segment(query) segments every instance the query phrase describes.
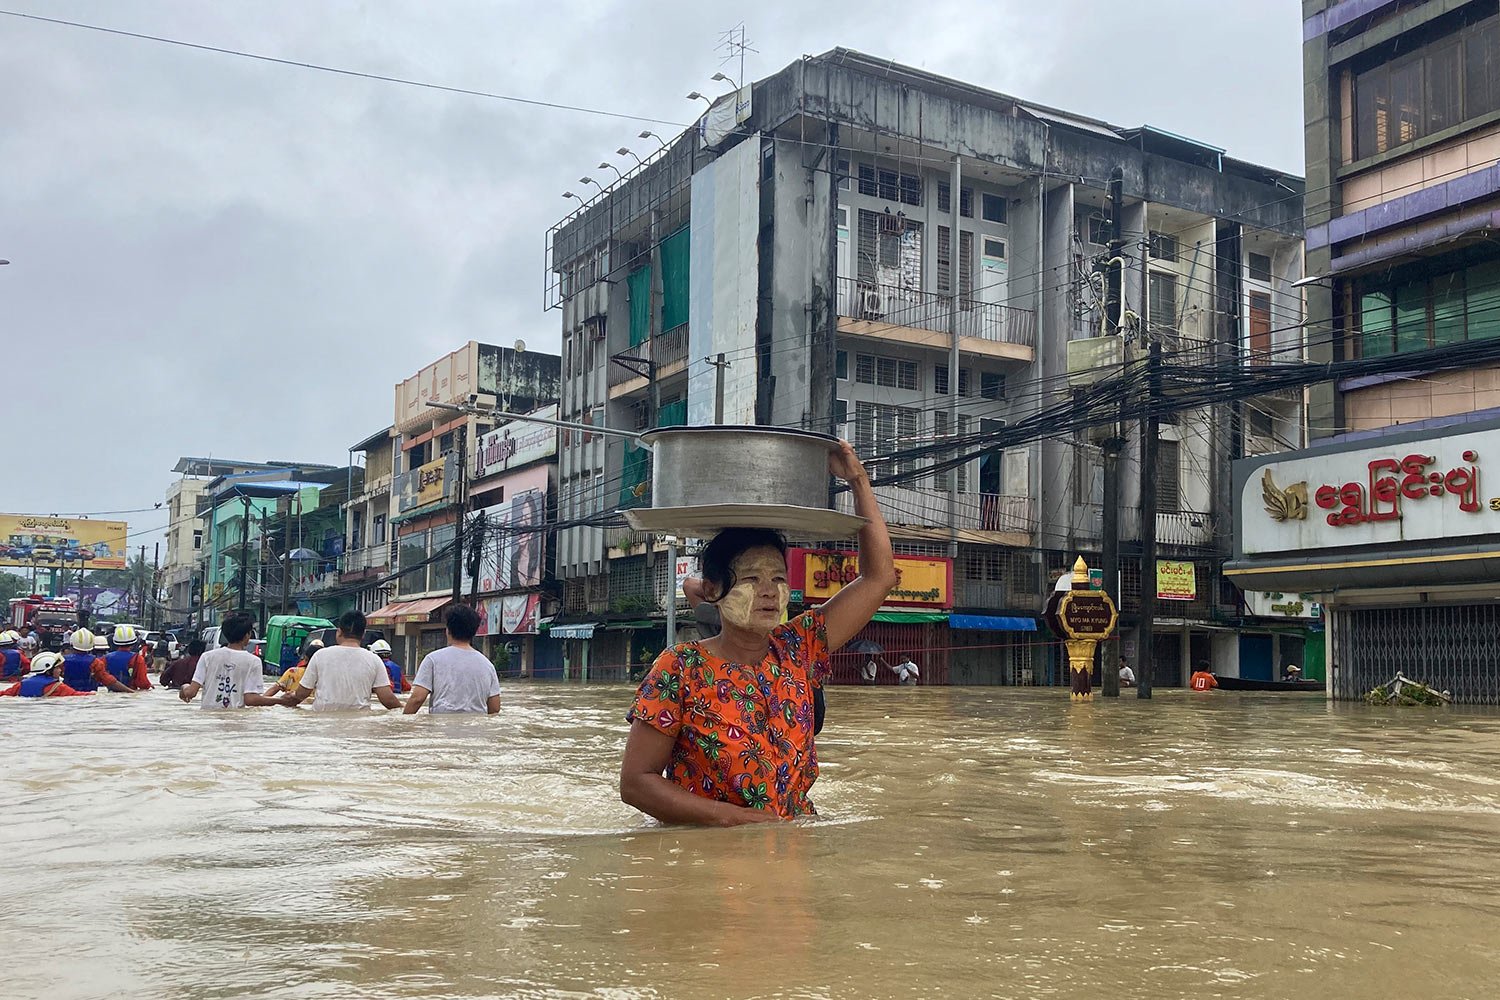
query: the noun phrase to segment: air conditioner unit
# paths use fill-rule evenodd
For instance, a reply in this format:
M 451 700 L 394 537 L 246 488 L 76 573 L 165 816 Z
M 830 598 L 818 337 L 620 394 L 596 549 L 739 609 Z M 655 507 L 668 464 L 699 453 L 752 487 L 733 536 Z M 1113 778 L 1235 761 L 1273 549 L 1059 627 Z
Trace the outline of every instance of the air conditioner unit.
M 886 297 L 882 292 L 867 288 L 860 291 L 860 309 L 862 318 L 879 318 L 885 316 L 887 309 Z

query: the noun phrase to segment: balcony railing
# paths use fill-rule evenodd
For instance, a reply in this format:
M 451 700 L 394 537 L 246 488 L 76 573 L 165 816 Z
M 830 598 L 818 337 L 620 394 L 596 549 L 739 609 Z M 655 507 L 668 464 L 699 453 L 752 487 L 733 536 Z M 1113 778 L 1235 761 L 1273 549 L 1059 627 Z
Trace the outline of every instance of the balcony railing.
M 838 315 L 858 320 L 876 322 L 888 327 L 910 327 L 947 333 L 950 329 L 950 295 L 875 283 L 850 277 L 840 277 L 838 281 Z M 1035 347 L 1035 315 L 1029 310 L 962 297 L 954 319 L 960 336 L 1027 347 Z
M 389 546 L 384 543 L 347 551 L 343 554 L 341 568 L 343 573 L 350 573 L 368 570 L 385 570 L 389 565 Z
M 686 360 L 688 348 L 688 326 L 684 324 L 649 339 L 621 353 L 629 356 L 654 363 L 660 376 L 662 370 L 673 364 Z M 608 384 L 613 387 L 644 375 L 644 365 L 627 366 L 613 361 L 609 365 Z
M 1036 528 L 1031 497 L 981 493 L 959 493 L 953 517 L 949 516 L 948 494 L 944 491 L 900 486 L 880 486 L 875 489 L 887 522 L 917 527 L 1030 533 Z M 852 511 L 851 497 L 847 492 L 839 495 L 838 508 L 847 513 Z
M 1159 544 L 1198 547 L 1213 545 L 1215 538 L 1215 521 L 1213 515 L 1204 512 L 1177 511 L 1157 513 L 1157 540 Z M 1102 506 L 1095 504 L 1084 506 L 1085 515 L 1078 529 L 1079 539 L 1098 543 L 1102 538 Z M 1126 540 L 1140 540 L 1141 511 L 1139 507 L 1120 507 L 1119 536 Z

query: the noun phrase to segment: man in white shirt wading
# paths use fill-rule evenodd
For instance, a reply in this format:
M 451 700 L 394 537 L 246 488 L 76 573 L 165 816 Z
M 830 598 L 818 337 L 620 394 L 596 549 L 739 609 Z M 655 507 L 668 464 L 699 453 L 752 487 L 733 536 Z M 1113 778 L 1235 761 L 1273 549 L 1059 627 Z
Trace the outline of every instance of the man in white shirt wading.
M 480 713 L 497 714 L 500 709 L 500 687 L 497 673 L 491 661 L 470 645 L 479 625 L 478 613 L 468 606 L 458 605 L 450 610 L 446 619 L 448 646 L 427 655 L 419 665 L 410 694 L 403 710 L 405 714 L 415 714 L 431 696 L 431 713 Z
M 401 708 L 401 702 L 392 691 L 389 676 L 382 661 L 377 655 L 361 646 L 367 623 L 365 617 L 359 610 L 350 610 L 339 618 L 337 644 L 323 648 L 314 653 L 294 691 L 275 699 L 278 704 L 294 707 L 317 692 L 311 709 L 316 712 L 367 710 L 372 693 L 387 709 Z
M 253 622 L 248 614 L 235 613 L 227 616 L 221 627 L 221 640 L 224 644 L 204 654 L 199 658 L 191 681 L 180 689 L 179 696 L 183 702 L 191 702 L 200 690 L 205 692 L 202 709 L 212 710 L 274 705 L 278 700 L 263 696 L 259 691 L 262 681 L 262 661 L 247 649 L 253 630 Z

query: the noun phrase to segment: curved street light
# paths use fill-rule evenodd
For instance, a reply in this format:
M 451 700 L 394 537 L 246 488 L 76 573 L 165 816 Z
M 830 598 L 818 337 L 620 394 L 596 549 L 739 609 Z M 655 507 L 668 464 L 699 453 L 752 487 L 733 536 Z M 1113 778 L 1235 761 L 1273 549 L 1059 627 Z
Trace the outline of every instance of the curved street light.
M 686 95 L 686 99 L 693 100 L 703 100 L 711 107 L 713 103 L 712 99 L 709 98 L 697 91 L 693 91 Z
M 668 144 L 656 133 L 649 130 L 645 130 L 640 133 L 638 137 L 642 139 L 651 138 L 656 140 L 660 145 L 662 150 L 667 150 Z
M 638 165 L 643 167 L 644 164 L 640 157 L 627 147 L 622 146 L 615 152 L 619 156 L 630 156 L 635 159 Z
M 566 191 L 562 193 L 562 197 L 575 199 L 581 204 L 579 205 L 586 207 L 586 202 L 582 197 L 571 191 Z
M 721 72 L 716 72 L 710 79 L 715 82 L 728 82 L 732 88 L 737 91 L 740 86 L 731 78 Z
M 579 183 L 586 184 L 591 184 L 598 188 L 602 194 L 605 190 L 603 186 L 589 176 L 584 176 L 579 179 Z
M 598 165 L 598 169 L 608 169 L 614 171 L 619 179 L 623 181 L 623 173 L 618 168 L 606 161 L 602 161 Z

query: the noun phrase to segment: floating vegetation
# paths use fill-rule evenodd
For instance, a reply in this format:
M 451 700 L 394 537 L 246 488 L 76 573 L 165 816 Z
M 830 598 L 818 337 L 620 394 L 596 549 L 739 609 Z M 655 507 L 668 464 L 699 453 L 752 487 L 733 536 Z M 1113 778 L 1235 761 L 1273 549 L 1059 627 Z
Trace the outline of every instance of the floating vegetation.
M 1373 705 L 1390 705 L 1413 706 L 1419 705 L 1438 706 L 1449 704 L 1451 698 L 1449 692 L 1436 690 L 1424 684 L 1412 680 L 1399 673 L 1391 681 L 1372 689 L 1365 697 L 1366 702 Z

